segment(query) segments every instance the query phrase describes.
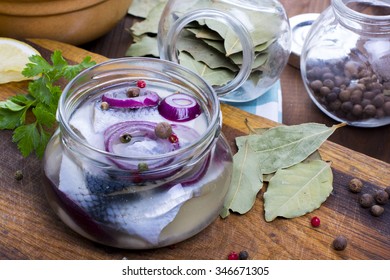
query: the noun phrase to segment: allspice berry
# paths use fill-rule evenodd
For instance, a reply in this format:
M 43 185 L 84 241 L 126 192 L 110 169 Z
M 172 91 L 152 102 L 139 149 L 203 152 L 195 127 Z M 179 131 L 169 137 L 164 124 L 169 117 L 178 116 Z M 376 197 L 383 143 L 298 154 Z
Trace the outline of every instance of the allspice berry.
M 349 183 L 349 190 L 354 193 L 358 193 L 361 192 L 361 191 L 363 187 L 363 182 L 359 179 L 356 178 L 352 179 Z
M 382 206 L 378 205 L 373 205 L 370 209 L 371 214 L 376 217 L 378 217 L 383 214 L 384 210 L 384 208 Z
M 378 190 L 375 194 L 375 199 L 378 204 L 383 205 L 387 203 L 389 199 L 389 194 L 384 190 Z
M 362 207 L 367 208 L 372 207 L 370 206 L 374 205 L 374 198 L 371 194 L 367 193 L 365 193 L 361 195 L 359 199 L 359 203 Z
M 155 128 L 155 133 L 157 137 L 162 139 L 166 139 L 170 136 L 172 135 L 173 131 L 172 132 L 172 127 L 169 123 L 165 122 L 161 122 L 157 124 Z
M 338 235 L 334 240 L 332 244 L 334 249 L 338 251 L 342 251 L 343 250 L 347 247 L 347 242 L 348 244 L 346 237 L 342 235 Z
M 385 190 L 389 195 L 390 198 L 390 186 L 389 186 L 385 188 Z

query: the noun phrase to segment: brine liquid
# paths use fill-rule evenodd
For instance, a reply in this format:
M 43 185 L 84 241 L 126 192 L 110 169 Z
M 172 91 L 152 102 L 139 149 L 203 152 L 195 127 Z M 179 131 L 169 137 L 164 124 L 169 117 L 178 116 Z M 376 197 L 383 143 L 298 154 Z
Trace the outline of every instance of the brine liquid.
M 229 148 L 223 137 L 219 138 L 216 143 L 193 168 L 201 170 L 207 163 L 207 169 L 193 180 L 183 184 L 177 179 L 174 184 L 162 184 L 158 187 L 141 186 L 132 188 L 131 192 L 117 193 L 92 193 L 90 187 L 91 181 L 87 175 L 92 173 L 93 183 L 101 181 L 101 175 L 106 173 L 107 166 L 113 163 L 101 157 L 98 161 L 108 164 L 103 167 L 88 163 L 83 157 L 71 152 L 61 144 L 60 134 L 56 134 L 50 142 L 47 148 L 45 158 L 45 173 L 50 183 L 46 189 L 46 193 L 54 210 L 65 223 L 78 233 L 90 239 L 100 243 L 116 247 L 135 249 L 155 248 L 172 244 L 187 239 L 200 231 L 212 222 L 218 215 L 230 182 L 232 160 Z M 104 149 L 103 139 L 103 133 L 106 128 L 117 122 L 132 120 L 145 120 L 155 122 L 162 122 L 162 117 L 151 108 L 144 110 L 113 110 L 101 111 L 99 104 L 99 96 L 82 101 L 69 122 L 77 134 L 98 149 Z M 200 116 L 186 124 L 202 135 L 208 126 L 208 118 L 203 112 Z M 154 89 L 162 98 L 174 89 L 163 90 L 162 86 L 157 85 Z M 109 90 L 118 90 L 129 85 L 123 84 L 122 86 L 108 89 Z M 119 184 L 113 176 L 112 186 Z M 183 144 L 190 145 L 190 139 L 186 139 Z M 103 181 L 110 188 L 111 181 Z M 113 169 L 118 170 L 114 165 Z

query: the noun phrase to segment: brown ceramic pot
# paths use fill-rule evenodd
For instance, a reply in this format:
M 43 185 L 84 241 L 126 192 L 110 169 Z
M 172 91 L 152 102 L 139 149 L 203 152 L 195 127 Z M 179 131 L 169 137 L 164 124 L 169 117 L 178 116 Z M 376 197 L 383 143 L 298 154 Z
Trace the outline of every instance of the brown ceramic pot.
M 132 0 L 10 0 L 6 1 L 0 0 L 0 37 L 25 38 L 42 38 L 51 39 L 76 45 L 79 45 L 93 40 L 105 34 L 117 24 L 127 12 Z

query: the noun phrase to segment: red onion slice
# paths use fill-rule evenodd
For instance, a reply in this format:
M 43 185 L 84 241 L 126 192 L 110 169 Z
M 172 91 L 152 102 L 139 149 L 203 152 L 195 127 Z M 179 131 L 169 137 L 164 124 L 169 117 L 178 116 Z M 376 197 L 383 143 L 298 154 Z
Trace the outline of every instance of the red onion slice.
M 159 104 L 158 108 L 160 115 L 169 120 L 177 122 L 184 122 L 192 120 L 199 116 L 201 113 L 201 108 L 199 104 L 195 98 L 189 95 L 182 93 L 175 93 L 164 98 Z
M 143 94 L 136 97 L 126 98 L 118 98 L 105 93 L 102 97 L 102 101 L 108 103 L 110 107 L 119 108 L 128 108 L 133 109 L 145 107 L 152 107 L 158 105 L 160 99 L 159 95 L 155 92 L 154 91 L 146 90 Z

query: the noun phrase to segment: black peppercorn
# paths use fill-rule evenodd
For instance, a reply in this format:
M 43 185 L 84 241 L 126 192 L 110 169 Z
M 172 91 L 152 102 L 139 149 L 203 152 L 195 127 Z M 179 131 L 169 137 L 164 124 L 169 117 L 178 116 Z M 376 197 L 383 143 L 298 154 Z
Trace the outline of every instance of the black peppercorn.
M 390 198 L 390 186 L 389 186 L 385 188 L 385 190 L 389 195 Z
M 124 134 L 120 136 L 120 142 L 126 144 L 124 143 L 129 143 L 131 141 L 132 137 L 130 134 Z
M 17 170 L 14 174 L 14 176 L 15 180 L 19 181 L 23 179 L 23 174 L 21 170 Z
M 334 240 L 332 244 L 333 244 L 333 248 L 338 251 L 342 251 L 343 250 L 347 247 L 347 242 L 348 244 L 346 237 L 342 235 L 338 235 Z
M 350 180 L 349 185 L 349 190 L 352 192 L 357 193 L 361 192 L 361 191 L 363 187 L 363 183 L 360 179 L 356 178 L 354 178 Z
M 359 203 L 362 207 L 367 208 L 371 207 L 374 203 L 374 198 L 371 194 L 367 193 L 365 193 L 361 195 L 359 199 Z
M 239 254 L 239 259 L 242 260 L 247 260 L 249 256 L 248 252 L 246 251 L 241 251 Z
M 382 205 L 387 203 L 389 199 L 389 194 L 384 190 L 378 190 L 375 194 L 375 199 L 377 203 Z
M 370 209 L 371 214 L 376 217 L 378 217 L 383 214 L 384 210 L 384 208 L 382 206 L 378 205 L 373 205 Z

